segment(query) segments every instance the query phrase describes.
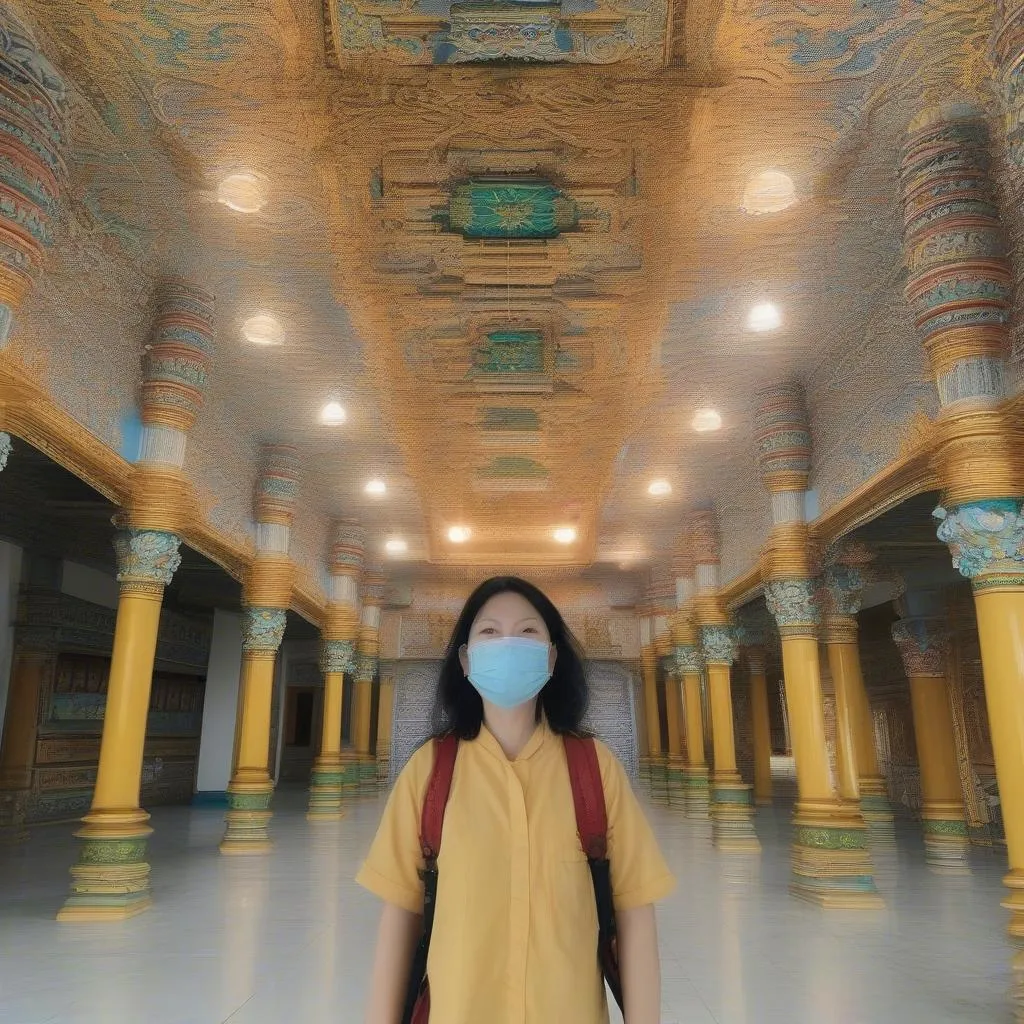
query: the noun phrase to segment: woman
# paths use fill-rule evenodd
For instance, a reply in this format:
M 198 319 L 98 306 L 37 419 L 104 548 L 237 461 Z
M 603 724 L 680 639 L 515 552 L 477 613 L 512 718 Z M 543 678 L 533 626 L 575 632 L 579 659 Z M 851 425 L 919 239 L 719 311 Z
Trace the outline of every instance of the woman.
M 438 862 L 439 884 L 428 966 L 432 1024 L 602 1024 L 608 1020 L 605 990 L 597 960 L 597 911 L 588 861 L 580 845 L 562 736 L 579 734 L 588 694 L 583 665 L 575 640 L 552 602 L 534 586 L 516 577 L 498 577 L 481 584 L 468 599 L 454 630 L 441 671 L 436 717 L 439 730 L 456 732 L 460 741 Z M 366 1024 L 400 1024 L 411 960 L 422 927 L 423 889 L 419 873 L 424 865 L 419 838 L 422 804 L 433 766 L 434 744 L 424 745 L 412 758 L 397 780 L 358 883 L 384 900 Z M 596 744 L 608 819 L 608 841 L 626 1024 L 659 1024 L 660 978 L 654 905 L 675 886 L 621 765 L 602 743 Z

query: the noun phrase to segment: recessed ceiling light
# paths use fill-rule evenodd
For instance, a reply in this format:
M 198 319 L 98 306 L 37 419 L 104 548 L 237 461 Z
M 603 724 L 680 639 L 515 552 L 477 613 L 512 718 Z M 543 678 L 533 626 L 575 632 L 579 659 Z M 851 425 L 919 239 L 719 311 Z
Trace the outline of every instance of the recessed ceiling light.
M 345 423 L 347 416 L 346 411 L 340 403 L 333 401 L 326 404 L 322 409 L 320 414 L 321 422 L 327 425 L 339 425 Z
M 672 484 L 667 480 L 660 479 L 651 482 L 648 488 L 648 493 L 653 496 L 666 496 L 672 492 Z
M 744 193 L 743 210 L 756 215 L 783 212 L 796 202 L 796 189 L 793 181 L 787 174 L 774 170 L 765 170 L 753 176 L 748 182 Z
M 273 317 L 262 313 L 248 318 L 242 323 L 242 331 L 247 340 L 255 345 L 272 346 L 283 344 L 284 339 L 284 330 L 280 323 Z
M 463 543 L 469 540 L 471 536 L 471 531 L 468 527 L 462 526 L 453 526 L 448 531 L 448 539 L 454 543 Z
M 716 431 L 720 429 L 722 425 L 722 417 L 716 410 L 710 409 L 700 409 L 695 414 L 692 421 L 692 427 L 694 431 L 703 433 Z
M 229 175 L 222 180 L 218 188 L 218 201 L 236 212 L 247 213 L 257 213 L 267 202 L 265 183 L 260 177 L 250 172 L 242 172 Z
M 753 307 L 748 316 L 748 328 L 753 331 L 763 332 L 777 329 L 781 324 L 781 316 L 777 307 L 771 303 L 762 303 Z
M 575 528 L 571 527 L 563 527 L 554 530 L 553 535 L 555 540 L 562 544 L 572 544 L 577 538 L 577 532 Z
M 385 481 L 378 479 L 372 479 L 365 484 L 364 490 L 368 495 L 377 496 L 382 496 L 386 494 L 387 488 Z
M 408 552 L 408 544 L 403 538 L 390 538 L 385 543 L 385 549 L 388 554 L 393 555 L 399 555 Z

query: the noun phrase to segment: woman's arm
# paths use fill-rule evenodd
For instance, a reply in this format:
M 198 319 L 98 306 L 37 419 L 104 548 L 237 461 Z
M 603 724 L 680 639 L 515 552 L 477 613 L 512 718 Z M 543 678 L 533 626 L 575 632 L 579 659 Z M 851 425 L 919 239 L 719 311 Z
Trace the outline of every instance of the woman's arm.
M 619 911 L 617 915 L 618 950 L 624 1002 L 624 1019 L 627 1024 L 661 1024 L 661 982 L 655 910 L 653 905 L 648 904 L 634 909 Z
M 400 1024 L 406 995 L 409 973 L 415 948 L 422 931 L 422 917 L 389 903 L 385 903 L 380 923 L 365 1024 Z

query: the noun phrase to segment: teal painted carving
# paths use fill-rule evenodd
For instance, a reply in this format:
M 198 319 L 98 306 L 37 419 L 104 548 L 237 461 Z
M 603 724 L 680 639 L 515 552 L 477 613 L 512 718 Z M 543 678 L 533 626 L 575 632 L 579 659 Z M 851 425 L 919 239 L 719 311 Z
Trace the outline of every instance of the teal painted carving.
M 272 791 L 262 792 L 233 792 L 229 790 L 228 795 L 229 809 L 233 811 L 265 811 L 269 809 L 273 795 Z
M 939 522 L 937 537 L 949 545 L 954 567 L 965 577 L 973 580 L 981 574 L 993 571 L 1019 578 L 1024 575 L 1024 518 L 1021 501 L 1016 499 L 999 499 L 979 502 L 950 510 L 938 506 L 932 514 Z
M 487 407 L 482 410 L 481 429 L 485 431 L 502 431 L 535 432 L 540 430 L 540 423 L 539 414 L 533 409 L 518 407 Z
M 704 657 L 708 663 L 723 664 L 731 664 L 735 661 L 738 649 L 735 634 L 731 627 L 725 626 L 707 626 L 702 629 L 701 636 Z
M 167 586 L 181 563 L 181 557 L 179 552 L 180 540 L 176 535 L 165 531 L 129 529 L 116 532 L 113 542 L 118 565 L 117 582 L 142 582 Z
M 492 374 L 541 373 L 544 369 L 543 334 L 538 330 L 502 330 L 489 332 L 486 336 L 486 342 L 475 352 L 475 368 L 477 372 Z
M 80 854 L 80 862 L 84 864 L 119 864 L 138 863 L 145 860 L 147 844 L 145 838 L 136 840 L 88 840 L 83 843 Z
M 794 831 L 794 841 L 796 845 L 822 849 L 848 850 L 866 848 L 866 830 L 837 828 L 821 828 L 799 827 Z
M 357 655 L 354 673 L 356 679 L 363 682 L 367 681 L 371 681 L 375 678 L 377 671 L 377 659 L 374 655 L 364 654 L 361 653 Z
M 963 837 L 967 838 L 968 833 L 966 822 L 961 820 L 934 820 L 926 819 L 921 822 L 924 835 Z
M 685 674 L 699 674 L 703 666 L 703 660 L 701 651 L 696 645 L 676 645 L 675 650 L 675 658 L 678 671 Z
M 286 623 L 286 612 L 282 609 L 251 606 L 245 608 L 245 614 L 243 622 L 243 649 L 247 651 L 277 651 L 283 639 Z
M 354 644 L 350 641 L 329 640 L 324 642 L 321 651 L 321 670 L 325 673 L 351 673 L 355 668 L 355 651 Z
M 449 201 L 448 220 L 451 229 L 473 239 L 536 239 L 553 238 L 577 225 L 578 209 L 575 203 L 551 184 L 538 180 L 497 179 L 472 181 L 455 186 Z
M 860 569 L 850 565 L 834 564 L 825 569 L 824 580 L 832 609 L 836 615 L 856 616 L 860 611 L 865 583 L 864 575 Z
M 537 461 L 527 457 L 515 456 L 501 456 L 495 458 L 485 467 L 479 470 L 479 475 L 491 478 L 543 478 L 549 476 L 549 470 Z
M 766 605 L 781 629 L 789 627 L 805 625 L 817 625 L 820 620 L 820 613 L 812 581 L 807 579 L 773 580 L 765 585 L 765 597 Z

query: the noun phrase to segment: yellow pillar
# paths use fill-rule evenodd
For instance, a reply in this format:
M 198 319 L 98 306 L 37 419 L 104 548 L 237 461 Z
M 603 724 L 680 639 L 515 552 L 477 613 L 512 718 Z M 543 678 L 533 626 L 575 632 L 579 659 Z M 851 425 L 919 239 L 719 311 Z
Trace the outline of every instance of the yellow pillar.
M 352 710 L 356 776 L 353 781 L 361 788 L 371 788 L 377 785 L 377 764 L 373 755 L 372 714 L 373 689 L 378 671 L 380 613 L 384 583 L 384 578 L 379 568 L 373 566 L 364 576 L 362 613 L 359 627 Z
M 957 766 L 953 725 L 946 675 L 948 645 L 943 632 L 944 622 L 937 619 L 909 618 L 893 624 L 892 635 L 901 655 L 910 686 L 916 743 L 921 776 L 922 802 L 922 824 L 927 862 L 934 868 L 945 873 L 967 873 L 969 843 L 960 777 Z
M 661 659 L 662 673 L 664 681 L 668 747 L 667 777 L 668 793 L 670 802 L 677 802 L 684 798 L 683 783 L 682 703 L 679 683 L 671 657 L 667 656 Z
M 39 704 L 47 663 L 55 662 L 55 649 L 46 650 L 32 639 L 16 637 L 0 756 L 0 842 L 21 842 L 29 836 L 24 825 L 36 751 Z
M 657 684 L 657 656 L 653 644 L 653 638 L 641 647 L 640 662 L 646 719 L 648 744 L 648 756 L 646 768 L 647 781 L 653 790 L 664 790 L 665 781 L 662 773 L 664 755 L 663 748 Z M 648 626 L 646 632 L 650 634 L 650 619 L 641 621 Z
M 835 710 L 835 733 L 836 755 L 835 761 L 837 792 L 841 800 L 859 805 L 859 790 L 852 731 L 847 695 L 840 684 L 833 678 L 832 669 L 833 660 L 828 644 L 819 649 L 819 657 L 824 657 L 820 672 L 822 679 L 826 679 L 832 684 Z
M 392 676 L 382 676 L 380 682 L 376 755 L 378 772 L 378 782 L 386 785 L 390 777 L 390 770 L 395 692 L 395 682 Z
M 79 862 L 72 869 L 71 894 L 57 917 L 62 921 L 93 921 L 124 920 L 150 907 L 149 866 L 145 861 L 149 815 L 139 807 L 143 754 L 163 592 L 180 563 L 178 536 L 167 532 L 132 528 L 117 534 L 119 597 L 96 784 L 90 811 L 76 835 L 83 841 Z
M 359 629 L 359 581 L 363 564 L 364 532 L 355 520 L 342 520 L 334 524 L 332 543 L 329 556 L 330 591 L 321 650 L 321 668 L 324 674 L 324 709 L 320 752 L 313 765 L 307 818 L 311 821 L 334 821 L 343 818 L 342 805 L 346 779 L 354 767 L 353 760 L 342 753 L 343 712 L 345 675 L 355 669 L 355 645 Z
M 754 799 L 756 805 L 770 805 L 772 801 L 771 748 L 771 735 L 767 681 L 764 652 L 757 648 L 752 648 L 747 651 L 753 733 L 754 759 Z
M 726 852 L 759 852 L 761 847 L 753 826 L 751 796 L 751 787 L 743 782 L 737 769 L 731 687 L 731 666 L 738 651 L 732 629 L 724 624 L 704 625 L 701 634 L 711 708 L 713 748 L 713 770 L 711 780 L 711 814 L 715 846 Z
M 248 605 L 245 609 L 243 636 L 243 652 L 240 683 L 242 700 L 237 762 L 228 790 L 229 808 L 226 819 L 226 830 L 220 846 L 221 853 L 228 855 L 263 854 L 272 848 L 268 828 L 272 815 L 271 806 L 274 784 L 270 774 L 270 734 L 276 659 L 286 626 L 286 613 L 284 608 Z
M 833 789 L 826 745 L 814 589 L 811 579 L 771 580 L 766 586 L 766 600 L 780 627 L 788 714 L 799 795 L 794 816 L 793 871 L 791 890 L 795 895 L 830 908 L 874 908 L 884 905 L 875 885 L 863 819 L 856 805 L 838 798 Z
M 699 648 L 693 647 L 687 652 L 683 675 L 683 690 L 685 707 L 687 746 L 687 760 L 685 769 L 687 792 L 686 812 L 688 817 L 707 821 L 710 817 L 710 773 L 706 758 L 700 668 L 701 662 Z

